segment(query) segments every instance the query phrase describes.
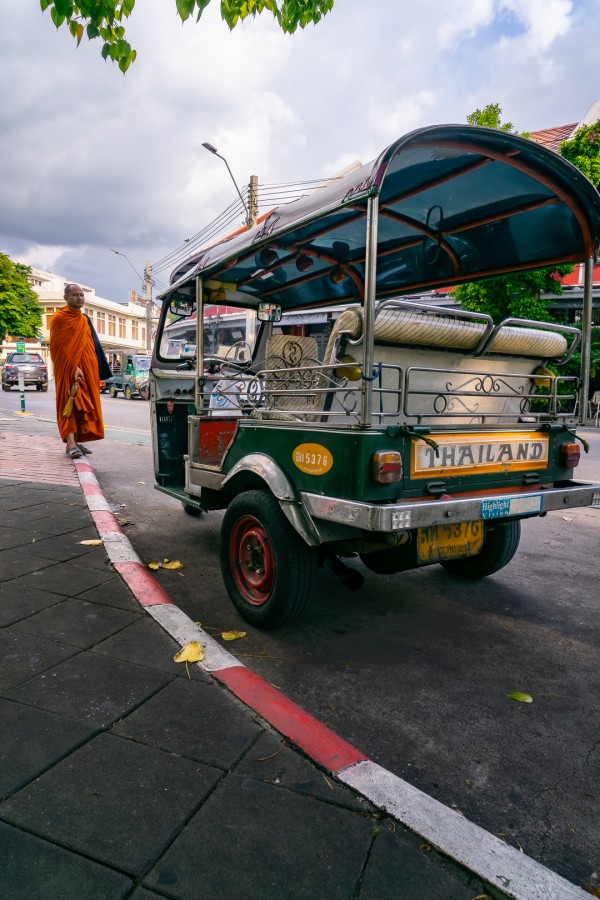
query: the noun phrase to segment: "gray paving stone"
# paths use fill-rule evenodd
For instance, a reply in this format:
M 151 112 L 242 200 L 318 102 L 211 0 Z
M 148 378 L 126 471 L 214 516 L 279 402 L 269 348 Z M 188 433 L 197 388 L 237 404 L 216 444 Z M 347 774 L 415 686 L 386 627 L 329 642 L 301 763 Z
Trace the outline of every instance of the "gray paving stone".
M 256 778 L 264 782 L 284 787 L 296 792 L 316 797 L 325 801 L 345 806 L 351 809 L 367 812 L 373 811 L 374 807 L 354 793 L 323 773 L 307 759 L 297 752 L 287 747 L 283 738 L 271 732 L 264 732 L 235 768 L 236 774 Z
M 18 546 L 12 549 L 7 549 L 0 551 L 0 582 L 9 580 L 22 575 L 45 568 L 55 564 L 55 562 L 46 558 L 35 556 L 28 546 L 26 550 Z
M 161 900 L 166 896 L 163 894 L 158 894 L 142 887 L 137 887 L 133 892 L 128 900 Z
M 219 771 L 156 749 L 102 733 L 0 806 L 0 817 L 6 821 L 27 828 L 101 862 L 139 877 L 155 861 L 223 775 Z
M 27 544 L 31 544 L 33 539 L 39 536 L 37 532 L 32 531 L 25 531 L 5 526 L 0 526 L 0 551 L 22 546 Z
M 69 504 L 79 498 L 77 505 L 82 506 L 81 500 L 83 499 L 83 505 L 87 505 L 82 497 L 80 487 L 69 488 L 65 486 L 57 486 L 58 490 L 52 490 L 51 486 L 45 485 L 37 488 L 27 483 L 21 483 L 10 496 L 4 496 L 0 505 L 5 510 L 19 510 L 28 507 L 38 506 L 43 507 L 47 510 L 47 514 L 56 514 L 57 504 Z
M 12 581 L 0 583 L 0 627 L 8 625 L 25 618 L 57 603 L 64 601 L 64 597 L 58 594 L 37 590 Z
M 61 515 L 49 515 L 41 516 L 37 507 L 29 507 L 19 511 L 13 510 L 10 514 L 11 526 L 20 529 L 34 528 L 40 534 L 46 536 L 65 534 L 87 525 L 90 523 L 90 515 L 88 509 L 69 509 L 61 512 Z
M 77 900 L 122 900 L 133 885 L 128 877 L 74 853 L 0 822 L 0 881 L 2 892 L 2 900 Z
M 14 625 L 16 629 L 29 633 L 56 640 L 82 648 L 89 648 L 135 621 L 140 616 L 129 612 L 88 602 L 78 599 L 64 599 L 62 603 L 40 612 Z
M 124 609 L 132 611 L 140 611 L 140 605 L 125 584 L 119 575 L 113 573 L 103 583 L 84 592 L 79 595 L 80 599 L 88 600 L 92 602 Z
M 0 691 L 5 692 L 9 689 L 15 687 L 52 667 L 78 652 L 76 648 L 53 641 L 47 641 L 7 627 L 0 629 Z
M 173 657 L 182 647 L 145 613 L 132 624 L 93 648 L 95 653 L 114 657 L 186 678 L 188 671 L 192 680 L 213 683 L 211 678 L 194 665 L 186 667 L 173 661 Z M 142 611 L 142 607 L 135 600 L 135 605 L 138 611 Z
M 15 583 L 23 586 L 57 593 L 69 597 L 78 596 L 92 588 L 105 583 L 113 575 L 108 569 L 105 571 L 86 566 L 85 561 L 79 559 L 75 562 L 69 562 L 47 568 L 15 579 Z
M 97 531 L 91 520 L 88 524 L 68 533 L 49 537 L 38 532 L 34 533 L 34 547 L 36 555 L 53 560 L 64 562 L 92 554 L 99 549 L 83 545 L 81 541 L 99 538 Z M 29 534 L 28 530 L 15 530 L 14 534 Z M 101 552 L 105 553 L 104 549 L 100 548 Z
M 143 881 L 144 885 L 183 900 L 200 895 L 216 900 L 274 900 L 279 897 L 288 900 L 331 900 L 335 898 L 352 898 L 370 847 L 375 823 L 360 814 L 251 779 L 229 775 L 211 795 Z
M 165 685 L 171 678 L 166 674 L 85 651 L 49 671 L 6 693 L 9 698 L 97 726 L 107 726 L 117 721 Z M 32 637 L 21 633 L 20 637 L 32 642 Z
M 168 750 L 226 770 L 230 769 L 259 734 L 261 729 L 235 701 L 218 686 L 184 680 L 177 678 L 138 709 L 113 728 L 114 733 Z
M 488 896 L 484 884 L 475 876 L 461 869 L 450 860 L 446 859 L 427 847 L 423 840 L 400 826 L 388 822 L 383 824 L 377 835 L 357 900 L 380 900 L 385 897 L 392 897 L 396 900 L 431 900 L 436 897 L 445 900 L 471 900 L 478 895 Z
M 0 720 L 2 724 L 0 735 L 0 800 L 9 796 L 91 737 L 95 733 L 96 729 L 51 713 L 0 698 Z

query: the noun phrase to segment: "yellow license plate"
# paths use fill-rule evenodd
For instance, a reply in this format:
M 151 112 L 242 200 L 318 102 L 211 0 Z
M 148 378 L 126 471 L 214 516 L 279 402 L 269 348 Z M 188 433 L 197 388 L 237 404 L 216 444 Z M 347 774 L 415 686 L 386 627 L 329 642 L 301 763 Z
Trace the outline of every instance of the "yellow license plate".
M 447 524 L 419 528 L 417 538 L 417 558 L 420 563 L 435 562 L 476 555 L 481 550 L 485 533 L 484 523 L 480 521 L 467 521 L 467 522 Z

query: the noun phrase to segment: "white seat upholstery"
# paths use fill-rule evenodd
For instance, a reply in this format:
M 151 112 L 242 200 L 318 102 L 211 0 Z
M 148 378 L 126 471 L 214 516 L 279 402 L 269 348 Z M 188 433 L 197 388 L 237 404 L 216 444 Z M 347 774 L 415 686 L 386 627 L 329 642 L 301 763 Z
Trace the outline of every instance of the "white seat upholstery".
M 462 320 L 449 316 L 439 316 L 402 309 L 386 308 L 375 319 L 375 342 L 415 345 L 472 351 L 478 346 L 485 332 L 485 325 L 474 321 Z M 495 336 L 487 352 L 538 358 L 558 358 L 564 355 L 567 349 L 567 341 L 563 335 L 554 331 L 513 326 L 503 326 Z M 330 362 L 329 356 L 339 335 L 346 332 L 354 341 L 362 336 L 363 328 L 362 312 L 357 309 L 347 310 L 338 317 L 331 334 L 325 356 L 326 362 Z

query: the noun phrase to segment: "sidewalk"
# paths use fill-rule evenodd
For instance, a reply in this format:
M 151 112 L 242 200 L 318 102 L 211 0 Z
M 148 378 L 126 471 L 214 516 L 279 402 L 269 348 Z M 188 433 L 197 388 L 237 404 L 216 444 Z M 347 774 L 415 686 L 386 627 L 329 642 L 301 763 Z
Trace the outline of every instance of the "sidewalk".
M 109 559 L 105 547 L 81 544 L 98 536 L 78 475 L 54 438 L 11 431 L 0 436 L 0 879 L 2 900 L 50 900 L 199 898 L 285 898 L 369 900 L 463 900 L 504 895 L 446 856 L 323 770 L 232 694 L 217 679 L 197 665 L 175 664 L 172 657 L 180 648 L 133 595 Z M 559 878 L 555 894 L 530 894 L 552 898 L 586 896 Z M 27 456 L 14 454 L 16 446 L 27 447 Z

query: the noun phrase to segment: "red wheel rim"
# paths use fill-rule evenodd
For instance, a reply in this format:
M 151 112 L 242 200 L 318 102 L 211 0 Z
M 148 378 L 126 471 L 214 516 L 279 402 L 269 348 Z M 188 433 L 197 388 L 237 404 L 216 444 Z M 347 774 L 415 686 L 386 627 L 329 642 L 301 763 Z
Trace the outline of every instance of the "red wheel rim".
M 244 516 L 236 522 L 231 534 L 229 555 L 232 575 L 237 589 L 245 600 L 253 606 L 261 606 L 270 599 L 275 577 L 275 562 L 270 540 L 266 531 L 258 519 L 251 516 Z

